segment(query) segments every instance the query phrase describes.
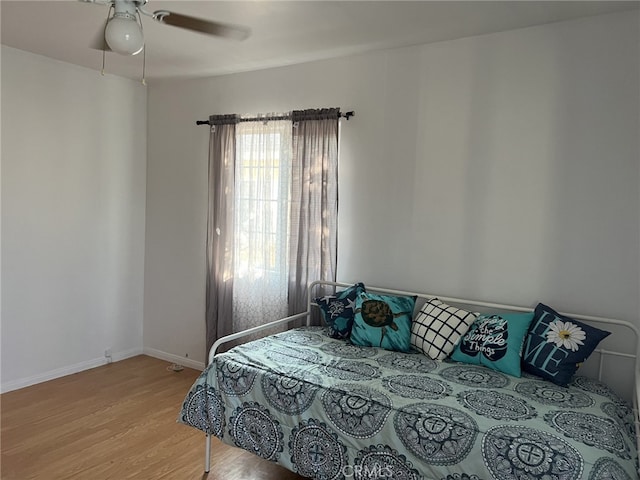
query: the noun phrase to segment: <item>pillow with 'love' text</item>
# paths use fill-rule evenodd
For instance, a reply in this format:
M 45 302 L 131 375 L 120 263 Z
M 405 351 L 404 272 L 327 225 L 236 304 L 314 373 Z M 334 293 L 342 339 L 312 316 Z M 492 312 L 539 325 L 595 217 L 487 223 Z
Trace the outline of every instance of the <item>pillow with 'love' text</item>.
M 533 313 L 506 313 L 482 314 L 476 319 L 467 332 L 461 339 L 451 356 L 452 360 L 470 364 L 483 365 L 495 370 L 517 377 L 521 377 L 521 359 L 524 341 L 533 318 Z

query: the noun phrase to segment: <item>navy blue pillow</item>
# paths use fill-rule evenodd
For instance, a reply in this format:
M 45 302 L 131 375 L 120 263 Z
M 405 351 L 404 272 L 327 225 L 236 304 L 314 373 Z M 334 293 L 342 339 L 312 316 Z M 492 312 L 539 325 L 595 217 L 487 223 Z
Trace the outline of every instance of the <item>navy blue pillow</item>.
M 546 379 L 561 386 L 566 386 L 580 366 L 596 348 L 600 341 L 607 337 L 610 333 L 593 327 L 574 319 L 562 315 L 540 302 L 535 309 L 534 315 L 525 344 L 523 359 L 523 370 Z
M 319 297 L 314 300 L 318 305 L 322 313 L 322 317 L 329 328 L 328 334 L 331 338 L 342 339 L 346 339 L 350 336 L 353 324 L 355 313 L 356 299 L 360 293 L 366 291 L 365 287 L 363 283 L 357 283 L 352 286 L 334 295 L 328 295 L 323 297 Z

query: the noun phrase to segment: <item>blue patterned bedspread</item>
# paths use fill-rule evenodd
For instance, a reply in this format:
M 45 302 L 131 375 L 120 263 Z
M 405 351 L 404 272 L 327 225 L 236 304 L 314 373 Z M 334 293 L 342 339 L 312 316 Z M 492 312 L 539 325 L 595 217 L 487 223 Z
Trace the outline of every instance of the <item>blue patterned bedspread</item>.
M 637 457 L 632 409 L 603 383 L 577 376 L 567 389 L 532 376 L 516 378 L 483 367 L 447 362 L 436 362 L 419 353 L 399 353 L 368 347 L 360 347 L 329 338 L 320 327 L 305 327 L 248 343 L 216 356 L 214 362 L 199 377 L 185 399 L 178 420 L 305 476 L 317 479 L 407 479 L 462 480 L 517 479 L 572 480 L 637 479 Z

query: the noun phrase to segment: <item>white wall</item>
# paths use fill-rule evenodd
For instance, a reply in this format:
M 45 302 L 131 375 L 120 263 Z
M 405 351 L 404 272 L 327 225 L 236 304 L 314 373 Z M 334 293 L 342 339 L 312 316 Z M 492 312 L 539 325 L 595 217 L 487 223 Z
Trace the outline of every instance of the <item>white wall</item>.
M 640 287 L 640 216 L 638 19 L 623 13 L 278 69 L 190 81 L 158 82 L 149 87 L 148 115 L 146 91 L 140 84 L 2 46 L 2 177 L 0 185 L 1 231 L 1 389 L 5 391 L 101 364 L 105 348 L 112 348 L 115 360 L 143 351 L 196 366 L 204 361 L 204 309 L 207 129 L 194 124 L 212 113 L 254 113 L 336 105 L 357 115 L 344 124 L 340 175 L 339 276 L 341 280 L 529 305 L 543 300 L 561 309 L 625 318 L 638 323 Z
M 142 339 L 146 161 L 146 88 L 136 82 L 112 76 L 103 77 L 97 72 L 3 46 L 1 81 L 2 109 L 2 177 L 1 181 L 2 229 L 2 268 L 1 383 L 3 392 L 104 363 L 104 350 L 111 347 L 114 360 L 142 352 Z
M 321 62 L 207 79 L 154 83 L 149 89 L 149 123 L 144 328 L 144 349 L 204 361 L 204 307 L 208 129 L 194 123 L 215 113 L 258 113 L 310 107 L 338 106 L 356 111 L 356 117 L 344 123 L 340 175 L 339 276 L 341 280 L 532 306 L 542 300 L 562 310 L 619 317 L 638 322 L 640 253 L 638 111 L 638 18 L 623 13 Z

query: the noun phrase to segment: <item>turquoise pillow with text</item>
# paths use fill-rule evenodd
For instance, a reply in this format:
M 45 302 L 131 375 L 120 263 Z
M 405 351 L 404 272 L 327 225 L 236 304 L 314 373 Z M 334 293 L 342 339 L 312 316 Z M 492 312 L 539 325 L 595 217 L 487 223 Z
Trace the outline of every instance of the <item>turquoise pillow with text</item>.
M 476 319 L 467 332 L 461 339 L 451 356 L 451 360 L 472 364 L 481 365 L 517 377 L 521 377 L 521 356 L 525 337 L 533 318 L 533 313 L 516 313 L 506 312 L 481 315 Z
M 540 303 L 535 309 L 533 322 L 530 327 L 523 355 L 523 370 L 541 377 L 561 386 L 566 386 L 580 366 L 591 354 L 602 340 L 611 333 L 596 328 L 574 319 L 558 313 L 550 307 Z

